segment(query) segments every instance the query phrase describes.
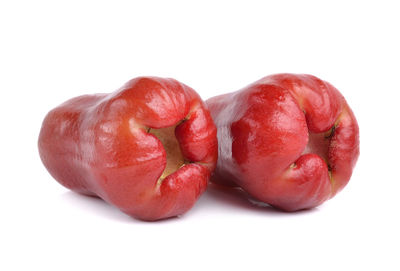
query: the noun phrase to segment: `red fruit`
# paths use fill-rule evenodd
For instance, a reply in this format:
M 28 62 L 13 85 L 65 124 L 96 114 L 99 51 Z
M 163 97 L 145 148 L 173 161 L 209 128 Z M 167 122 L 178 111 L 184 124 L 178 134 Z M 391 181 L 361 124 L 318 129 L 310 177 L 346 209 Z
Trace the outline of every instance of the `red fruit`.
M 216 128 L 205 105 L 193 89 L 175 80 L 152 77 L 141 77 L 131 80 L 114 93 L 82 96 L 70 100 L 51 111 L 44 120 L 39 139 L 39 148 L 41 159 L 52 176 L 64 186 L 79 193 L 98 196 L 134 217 L 146 220 L 155 220 L 180 215 L 189 210 L 206 188 L 210 174 L 215 167 L 217 156 Z
M 214 97 L 206 101 L 218 130 L 219 157 L 216 170 L 211 181 L 222 184 L 239 186 L 259 200 L 286 211 L 292 211 L 314 207 L 333 197 L 337 193 L 348 183 L 359 154 L 359 131 L 357 122 L 350 108 L 338 90 L 328 83 L 310 75 L 276 74 L 262 79 L 236 92 Z

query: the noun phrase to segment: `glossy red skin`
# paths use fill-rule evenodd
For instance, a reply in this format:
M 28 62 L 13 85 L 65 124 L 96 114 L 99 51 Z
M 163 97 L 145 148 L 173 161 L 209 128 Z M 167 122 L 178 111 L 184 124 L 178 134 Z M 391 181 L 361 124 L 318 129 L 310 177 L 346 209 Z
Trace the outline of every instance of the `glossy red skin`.
M 189 210 L 206 188 L 210 175 L 216 164 L 217 158 L 217 149 L 216 128 L 205 105 L 193 89 L 175 80 L 153 77 L 140 77 L 127 82 L 122 88 L 110 94 L 101 94 L 81 96 L 71 99 L 49 112 L 43 123 L 39 138 L 39 150 L 42 161 L 52 176 L 64 186 L 79 193 L 98 196 L 132 216 L 144 220 L 156 220 L 180 215 Z M 147 132 L 149 128 L 163 128 L 178 124 L 175 133 L 185 159 L 190 162 L 165 178 L 161 184 L 156 184 L 166 165 L 166 151 L 158 138 Z
M 286 211 L 293 211 L 315 207 L 334 196 L 348 183 L 359 154 L 359 129 L 354 114 L 339 91 L 330 84 L 311 75 L 289 74 L 276 74 L 264 78 L 236 92 L 214 97 L 206 101 L 218 130 L 219 157 L 216 170 L 211 179 L 213 182 L 233 186 L 239 186 L 259 200 Z M 334 127 L 334 133 L 328 132 Z

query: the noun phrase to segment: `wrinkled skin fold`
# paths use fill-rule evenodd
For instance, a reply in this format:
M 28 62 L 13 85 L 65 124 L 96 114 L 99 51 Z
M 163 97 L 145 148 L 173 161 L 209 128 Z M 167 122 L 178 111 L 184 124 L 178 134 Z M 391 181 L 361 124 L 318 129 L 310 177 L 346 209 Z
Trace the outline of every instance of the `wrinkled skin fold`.
M 82 194 L 97 196 L 114 205 L 131 216 L 145 220 L 156 220 L 180 215 L 189 210 L 206 188 L 211 173 L 215 168 L 217 157 L 217 147 L 216 128 L 204 103 L 194 90 L 176 80 L 154 77 L 140 77 L 131 80 L 115 92 L 108 94 L 87 95 L 74 98 L 62 104 L 48 113 L 43 123 L 39 138 L 39 151 L 41 159 L 52 176 L 65 187 Z M 168 138 L 159 139 L 156 135 L 177 137 L 172 140 Z M 172 160 L 166 170 L 168 158 Z M 179 150 L 174 150 L 178 144 Z
M 257 199 L 278 208 L 288 211 L 293 211 L 315 207 L 334 196 L 348 183 L 359 155 L 359 129 L 354 114 L 339 91 L 327 82 L 310 75 L 294 74 L 276 74 L 264 78 L 236 92 L 214 97 L 206 101 L 218 130 L 219 157 L 216 170 L 212 177 L 213 182 L 225 185 L 240 187 Z

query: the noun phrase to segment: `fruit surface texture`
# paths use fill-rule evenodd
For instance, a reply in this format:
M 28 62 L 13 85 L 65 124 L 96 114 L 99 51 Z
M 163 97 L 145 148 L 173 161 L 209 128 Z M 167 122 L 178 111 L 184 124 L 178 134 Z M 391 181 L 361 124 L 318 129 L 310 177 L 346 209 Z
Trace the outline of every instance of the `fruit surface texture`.
M 129 215 L 144 220 L 156 220 L 181 215 L 190 209 L 206 188 L 211 173 L 215 167 L 217 159 L 217 136 L 216 128 L 204 103 L 193 89 L 173 79 L 154 77 L 139 77 L 129 81 L 118 90 L 109 94 L 86 95 L 74 98 L 60 105 L 48 113 L 43 122 L 38 142 L 40 156 L 45 166 L 53 177 L 64 186 L 78 193 L 100 197 Z
M 340 92 L 329 83 L 311 75 L 299 74 L 275 74 L 264 78 L 238 91 L 214 97 L 206 101 L 218 130 L 219 157 L 216 170 L 212 177 L 212 182 L 232 186 L 239 186 L 255 198 L 277 208 L 287 211 L 293 211 L 315 207 L 334 196 L 345 187 L 349 180 L 359 155 L 359 129 L 355 116 Z

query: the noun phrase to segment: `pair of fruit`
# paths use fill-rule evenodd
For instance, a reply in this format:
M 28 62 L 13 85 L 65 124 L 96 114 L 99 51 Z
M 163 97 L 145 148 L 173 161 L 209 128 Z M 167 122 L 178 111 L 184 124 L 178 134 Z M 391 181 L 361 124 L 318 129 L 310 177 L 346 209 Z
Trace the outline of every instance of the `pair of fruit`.
M 130 81 L 113 93 L 81 96 L 71 99 L 49 112 L 43 123 L 39 138 L 39 150 L 42 161 L 52 176 L 64 186 L 79 193 L 98 196 L 134 217 L 145 220 L 155 220 L 180 215 L 189 210 L 206 188 L 210 177 L 213 182 L 230 186 L 238 186 L 255 198 L 283 210 L 292 211 L 315 207 L 332 197 L 346 185 L 350 178 L 359 154 L 359 134 L 357 122 L 351 110 L 338 90 L 328 83 L 310 75 L 278 74 L 266 77 L 238 91 L 211 98 L 204 103 L 193 89 L 175 80 L 153 77 L 140 77 Z

